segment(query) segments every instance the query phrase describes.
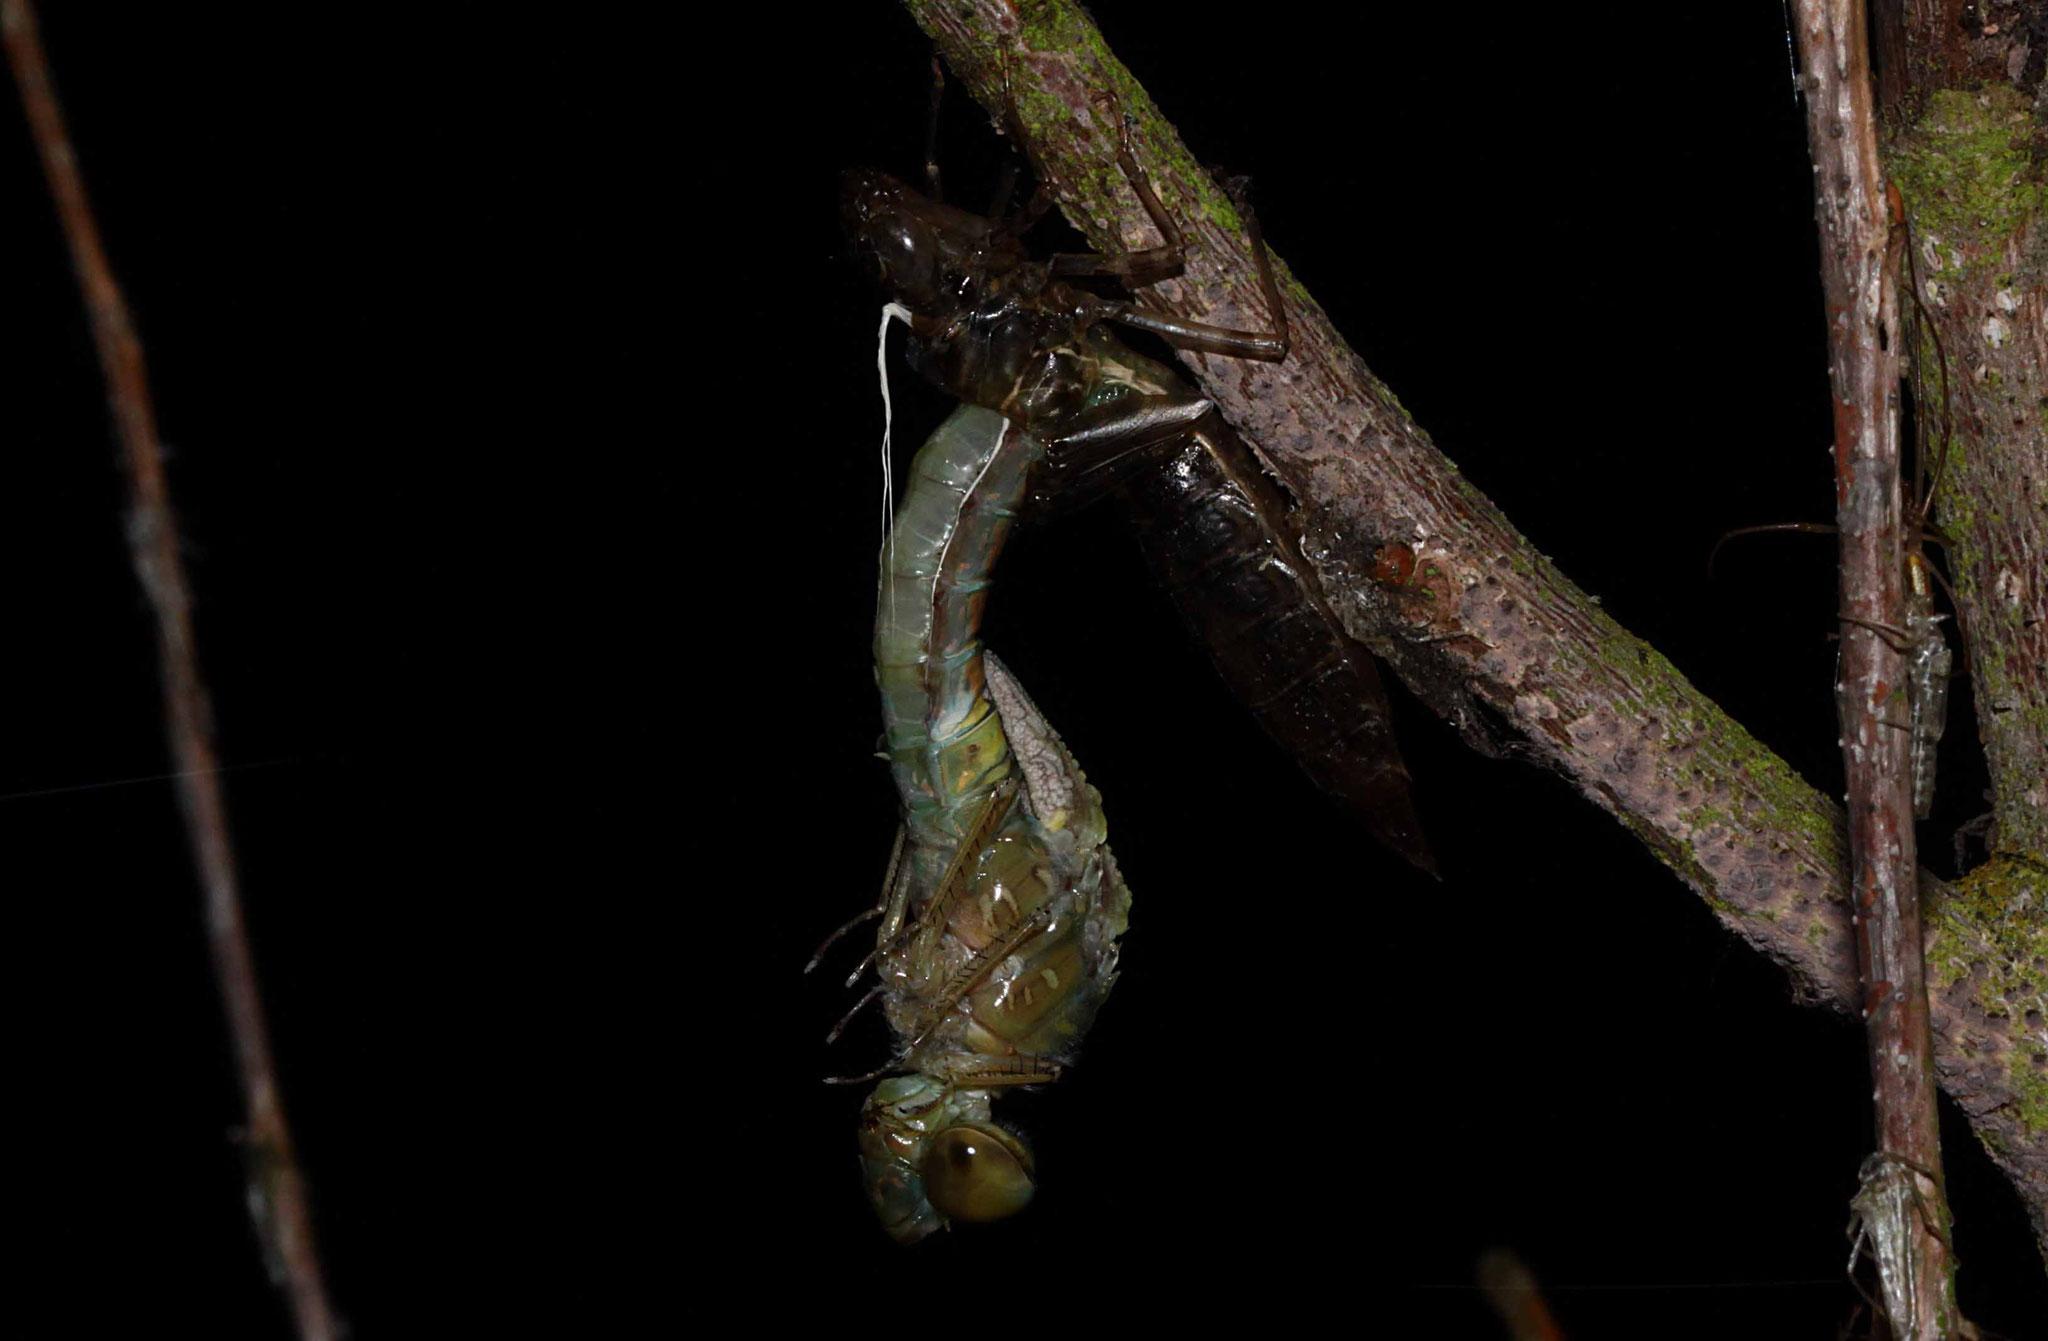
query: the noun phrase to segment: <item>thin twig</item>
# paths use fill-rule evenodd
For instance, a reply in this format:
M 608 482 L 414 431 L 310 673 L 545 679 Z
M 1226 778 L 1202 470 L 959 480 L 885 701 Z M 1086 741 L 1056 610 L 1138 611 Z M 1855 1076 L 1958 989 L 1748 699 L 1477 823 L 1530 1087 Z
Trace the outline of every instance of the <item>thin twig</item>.
M 290 1299 L 302 1341 L 333 1341 L 338 1332 L 315 1250 L 305 1192 L 280 1100 L 242 909 L 212 738 L 208 699 L 195 654 L 190 603 L 147 382 L 143 350 L 103 248 L 60 110 L 30 0 L 0 0 L 0 30 L 79 279 L 105 380 L 130 490 L 128 536 L 132 561 L 155 617 L 168 734 L 181 807 L 204 895 L 208 940 L 224 1003 L 247 1110 L 251 1209 L 274 1275 Z
M 1834 398 L 1842 628 L 1838 694 L 1847 785 L 1850 879 L 1881 1160 L 1900 1178 L 1913 1181 L 1915 1214 L 1898 1217 L 1897 1250 L 1878 1252 L 1881 1282 L 1894 1334 L 1920 1341 L 1953 1335 L 1957 1322 L 1943 1183 L 1918 888 L 1909 716 L 1903 691 L 1910 677 L 1902 654 L 1875 626 L 1904 624 L 1904 546 L 1898 394 L 1905 327 L 1900 312 L 1900 245 L 1879 154 L 1863 0 L 1798 0 L 1796 15 L 1819 222 Z
M 1494 1249 L 1482 1254 L 1476 1268 L 1476 1279 L 1512 1341 L 1564 1341 L 1564 1334 L 1541 1294 L 1534 1274 L 1516 1254 L 1506 1249 Z

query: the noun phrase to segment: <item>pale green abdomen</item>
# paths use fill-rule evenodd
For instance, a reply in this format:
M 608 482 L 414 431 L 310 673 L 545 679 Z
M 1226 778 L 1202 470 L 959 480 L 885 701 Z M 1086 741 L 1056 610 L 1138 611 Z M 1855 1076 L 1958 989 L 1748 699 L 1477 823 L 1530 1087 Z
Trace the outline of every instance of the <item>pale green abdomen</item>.
M 1039 446 L 992 411 L 964 405 L 944 422 L 918 453 L 896 520 L 892 552 L 885 553 L 875 639 L 876 678 L 882 701 L 887 750 L 914 841 L 947 847 L 962 837 L 963 816 L 1011 773 L 1011 762 L 1000 722 L 987 693 L 978 630 L 991 569 L 1005 539 Z

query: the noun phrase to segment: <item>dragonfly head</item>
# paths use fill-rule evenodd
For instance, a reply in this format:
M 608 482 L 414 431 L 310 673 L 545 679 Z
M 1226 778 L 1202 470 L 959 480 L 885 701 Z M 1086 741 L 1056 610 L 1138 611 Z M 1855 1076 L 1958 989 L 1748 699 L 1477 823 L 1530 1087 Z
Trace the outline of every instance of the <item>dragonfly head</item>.
M 974 1223 L 1006 1218 L 1027 1206 L 1036 1188 L 1031 1153 L 1017 1136 L 988 1120 L 988 1091 L 953 1091 L 933 1076 L 909 1075 L 882 1081 L 863 1108 L 860 1138 L 861 1161 L 868 1193 L 885 1230 L 899 1242 L 912 1243 L 952 1220 Z
M 974 291 L 988 276 L 1005 271 L 1028 259 L 1019 242 L 981 216 L 928 198 L 887 174 L 868 170 L 849 170 L 842 175 L 840 193 L 842 223 L 857 256 L 877 273 L 888 295 L 919 314 L 937 316 L 953 305 L 970 301 Z

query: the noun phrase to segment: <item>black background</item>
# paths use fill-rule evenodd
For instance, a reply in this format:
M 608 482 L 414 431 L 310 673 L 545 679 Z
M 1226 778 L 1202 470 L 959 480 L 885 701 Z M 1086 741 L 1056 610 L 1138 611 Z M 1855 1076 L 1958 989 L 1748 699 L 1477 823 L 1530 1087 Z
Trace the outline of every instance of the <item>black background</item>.
M 189 549 L 258 952 L 337 1299 L 361 1335 L 416 1335 L 555 1314 L 595 1327 L 652 1304 L 681 1326 L 713 1306 L 939 1325 L 1259 1308 L 1275 1323 L 1336 1308 L 1372 1335 L 1497 1336 L 1470 1276 L 1480 1250 L 1510 1245 L 1535 1268 L 1570 1336 L 1830 1335 L 1851 1313 L 1842 1224 L 1871 1123 L 1861 1034 L 1846 1019 L 1790 1004 L 1784 982 L 1618 828 L 1545 773 L 1478 758 L 1405 697 L 1398 723 L 1445 880 L 1428 883 L 1367 842 L 1228 700 L 1107 509 L 1020 536 L 1004 559 L 986 630 L 1101 787 L 1135 903 L 1123 981 L 1070 1076 L 998 1109 L 1031 1135 L 1044 1178 L 1026 1216 L 902 1252 L 875 1231 L 850 1158 L 858 1094 L 817 1080 L 874 1065 L 885 1043 L 872 1019 L 828 1055 L 817 1042 L 851 995 L 796 972 L 821 934 L 873 898 L 894 822 L 867 662 L 878 504 L 877 304 L 837 237 L 833 179 L 854 164 L 917 171 L 929 49 L 901 11 L 878 3 L 727 34 L 562 15 L 530 29 L 502 17 L 50 6 L 45 35 L 109 246 L 145 338 Z M 1562 568 L 1822 789 L 1840 791 L 1829 690 L 1832 570 L 1825 540 L 1765 537 L 1733 549 L 1710 584 L 1704 557 L 1729 526 L 1827 516 L 1829 422 L 1808 166 L 1778 5 L 1691 14 L 1383 8 L 1348 22 L 1103 5 L 1100 25 L 1200 158 L 1254 174 L 1269 241 L 1444 450 Z M 190 1319 L 226 1336 L 285 1334 L 239 1208 L 235 1094 L 170 789 L 161 745 L 148 624 L 121 547 L 120 494 L 91 347 L 23 128 L 10 111 L 0 143 L 7 180 L 5 563 L 15 577 L 4 785 L 30 1169 L 48 1293 L 88 1336 L 134 1317 Z M 2041 1336 L 2048 1295 L 2019 1204 L 1951 1110 L 1945 1130 L 1967 1313 L 2008 1336 Z M 1936 867 L 1984 788 L 1961 684 L 1940 811 L 1922 836 Z M 944 124 L 949 187 L 982 199 L 1005 149 L 957 89 Z M 892 362 L 899 465 L 949 407 Z

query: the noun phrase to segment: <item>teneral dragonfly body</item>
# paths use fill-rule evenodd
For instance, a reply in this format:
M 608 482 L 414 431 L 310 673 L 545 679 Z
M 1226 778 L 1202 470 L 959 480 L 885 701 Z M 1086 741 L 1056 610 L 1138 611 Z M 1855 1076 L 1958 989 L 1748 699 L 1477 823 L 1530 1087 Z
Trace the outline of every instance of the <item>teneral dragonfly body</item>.
M 875 647 L 889 758 L 904 808 L 904 837 L 886 899 L 876 958 L 884 1006 L 901 1051 L 863 1108 L 860 1147 L 869 1196 L 890 1235 L 913 1242 L 952 1219 L 984 1221 L 1012 1213 L 1030 1199 L 1034 1174 L 1024 1142 L 989 1119 L 990 1101 L 1003 1087 L 1056 1080 L 1111 987 L 1130 897 L 1107 847 L 1099 796 L 1013 677 L 978 642 L 988 580 L 1040 447 L 992 411 L 964 405 L 937 430 L 917 457 L 885 559 Z

